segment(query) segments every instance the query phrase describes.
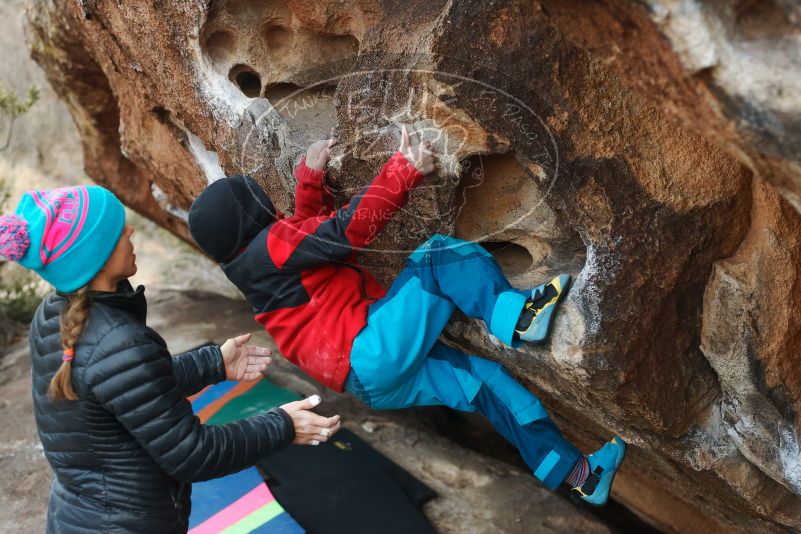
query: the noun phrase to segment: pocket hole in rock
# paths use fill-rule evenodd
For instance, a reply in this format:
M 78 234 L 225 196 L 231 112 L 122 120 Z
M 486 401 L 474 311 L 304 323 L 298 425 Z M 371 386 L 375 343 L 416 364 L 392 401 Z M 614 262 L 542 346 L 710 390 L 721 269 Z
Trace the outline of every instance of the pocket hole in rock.
M 532 176 L 516 159 L 513 153 L 503 154 L 475 155 L 462 160 L 462 172 L 454 197 L 454 207 L 456 211 L 456 232 L 460 237 L 475 240 L 486 239 L 482 236 L 490 237 L 493 232 L 511 225 L 539 202 L 541 194 Z
M 153 108 L 152 111 L 156 117 L 158 121 L 162 124 L 168 125 L 171 124 L 170 116 L 170 112 L 163 107 L 159 106 Z
M 303 142 L 312 142 L 330 135 L 336 123 L 336 112 L 333 102 L 335 86 L 321 84 L 310 87 L 301 87 L 295 84 L 286 82 L 278 82 L 265 87 L 264 95 L 275 108 L 278 113 L 292 126 L 302 132 Z
M 269 48 L 275 50 L 286 47 L 292 39 L 292 32 L 288 29 L 282 26 L 272 26 L 267 29 L 264 34 Z
M 239 87 L 243 94 L 250 98 L 255 98 L 260 96 L 262 86 L 260 75 L 247 65 L 235 65 L 229 73 L 229 79 Z
M 579 273 L 586 261 L 586 248 L 578 234 L 543 200 L 540 184 L 542 168 L 536 165 L 522 165 L 512 153 L 469 156 L 462 161 L 462 173 L 453 198 L 454 232 L 457 237 L 482 243 L 495 257 L 505 274 L 516 277 L 516 283 L 525 284 L 540 283 L 542 278 L 558 272 Z
M 796 30 L 789 15 L 789 11 L 781 1 L 773 0 L 763 0 L 751 2 L 741 2 L 735 10 L 735 31 L 743 42 L 765 41 L 769 42 L 780 40 L 780 36 L 792 35 Z
M 273 103 L 274 105 L 292 95 L 300 91 L 300 87 L 294 83 L 280 82 L 271 84 L 265 88 L 265 97 Z
M 504 274 L 508 276 L 512 276 L 522 274 L 527 272 L 531 269 L 533 262 L 533 257 L 525 247 L 508 241 L 486 241 L 480 243 L 484 248 L 494 256 Z
M 222 63 L 231 58 L 235 48 L 235 40 L 232 34 L 225 31 L 218 31 L 209 36 L 205 43 L 205 49 L 210 58 L 216 63 Z
M 263 0 L 228 0 L 225 4 L 225 10 L 231 15 L 236 17 L 251 18 L 263 11 L 267 7 L 274 7 Z M 275 5 L 277 2 L 273 2 Z
M 342 59 L 356 56 L 359 52 L 360 44 L 359 40 L 353 35 L 339 35 L 327 38 L 326 41 L 325 46 L 330 50 L 328 59 Z

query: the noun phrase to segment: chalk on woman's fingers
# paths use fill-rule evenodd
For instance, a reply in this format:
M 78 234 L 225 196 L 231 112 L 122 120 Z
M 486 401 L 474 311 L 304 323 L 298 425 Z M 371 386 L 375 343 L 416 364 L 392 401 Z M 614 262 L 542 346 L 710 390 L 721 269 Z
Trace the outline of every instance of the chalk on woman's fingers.
M 308 399 L 312 406 L 316 406 L 320 404 L 321 402 L 321 397 L 316 394 L 311 396 Z
M 310 440 L 310 445 L 315 446 L 319 445 L 321 443 L 317 440 L 312 440 L 311 442 Z

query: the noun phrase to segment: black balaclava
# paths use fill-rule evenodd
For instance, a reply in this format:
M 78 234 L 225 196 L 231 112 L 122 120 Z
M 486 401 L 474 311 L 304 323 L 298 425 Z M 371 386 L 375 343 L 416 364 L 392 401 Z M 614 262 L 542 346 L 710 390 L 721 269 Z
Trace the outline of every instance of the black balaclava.
M 207 187 L 193 203 L 189 213 L 189 229 L 194 240 L 202 249 L 219 263 L 228 262 L 264 228 L 276 220 L 276 212 L 272 202 L 255 180 L 246 175 L 237 175 L 216 181 Z

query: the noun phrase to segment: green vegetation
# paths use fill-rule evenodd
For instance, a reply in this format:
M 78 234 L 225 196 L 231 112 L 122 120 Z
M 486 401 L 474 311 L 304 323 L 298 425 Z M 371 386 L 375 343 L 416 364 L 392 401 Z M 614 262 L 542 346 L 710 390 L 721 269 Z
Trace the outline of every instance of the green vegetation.
M 42 298 L 41 283 L 35 274 L 20 267 L 13 269 L 6 267 L 2 269 L 2 280 L 0 284 L 0 315 L 21 323 L 29 323 L 36 309 Z
M 38 101 L 40 94 L 39 90 L 36 86 L 29 87 L 26 98 L 21 98 L 15 92 L 10 91 L 0 84 L 0 114 L 7 120 L 5 142 L 0 148 L 0 152 L 7 150 L 10 145 L 12 137 L 14 124 L 19 117 L 25 113 Z
M 19 266 L 0 264 L 0 324 L 4 323 L 1 318 L 7 318 L 19 322 L 26 323 L 30 321 L 41 298 L 42 289 L 40 280 L 35 274 Z M 0 176 L 0 214 L 6 211 L 10 193 L 4 180 Z
M 5 319 L 26 323 L 30 321 L 41 298 L 42 284 L 36 275 L 16 265 L 8 265 L 0 263 L 0 328 L 6 323 Z M 32 107 L 39 99 L 39 90 L 35 86 L 29 89 L 26 97 L 22 99 L 0 85 L 0 116 L 5 118 L 7 131 L 4 145 L 0 148 L 0 152 L 6 150 L 10 144 L 15 121 Z M 11 194 L 6 181 L 0 176 L 0 213 L 5 213 Z M 4 337 L 0 331 L 0 338 Z

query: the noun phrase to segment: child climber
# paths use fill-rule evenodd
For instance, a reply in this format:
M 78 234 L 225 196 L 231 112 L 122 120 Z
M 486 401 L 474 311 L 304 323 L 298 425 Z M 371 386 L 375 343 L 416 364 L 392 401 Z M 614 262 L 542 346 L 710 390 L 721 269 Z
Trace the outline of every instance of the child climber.
M 427 405 L 444 405 L 458 410 L 483 413 L 505 438 L 517 447 L 535 477 L 551 490 L 563 483 L 584 500 L 595 505 L 604 504 L 625 453 L 625 443 L 618 436 L 587 457 L 563 437 L 537 398 L 496 362 L 463 353 L 437 340 L 456 307 L 470 317 L 483 319 L 492 334 L 511 347 L 524 342 L 540 343 L 546 340 L 555 308 L 566 292 L 571 278 L 565 274 L 526 292 L 512 288 L 489 253 L 479 245 L 439 234 L 432 237 L 410 255 L 405 266 L 387 292 L 355 259 L 355 252 L 371 243 L 394 213 L 407 202 L 409 193 L 435 166 L 429 143 L 412 146 L 404 127 L 400 146 L 369 185 L 357 193 L 350 203 L 336 210 L 323 179 L 333 140 L 315 142 L 294 172 L 297 181 L 294 216 L 283 218 L 257 183 L 248 176 L 234 176 L 211 184 L 194 202 L 189 215 L 190 232 L 199 246 L 219 263 L 229 279 L 246 295 L 261 323 L 276 342 L 281 352 L 319 382 L 336 391 L 348 390 L 375 410 Z

